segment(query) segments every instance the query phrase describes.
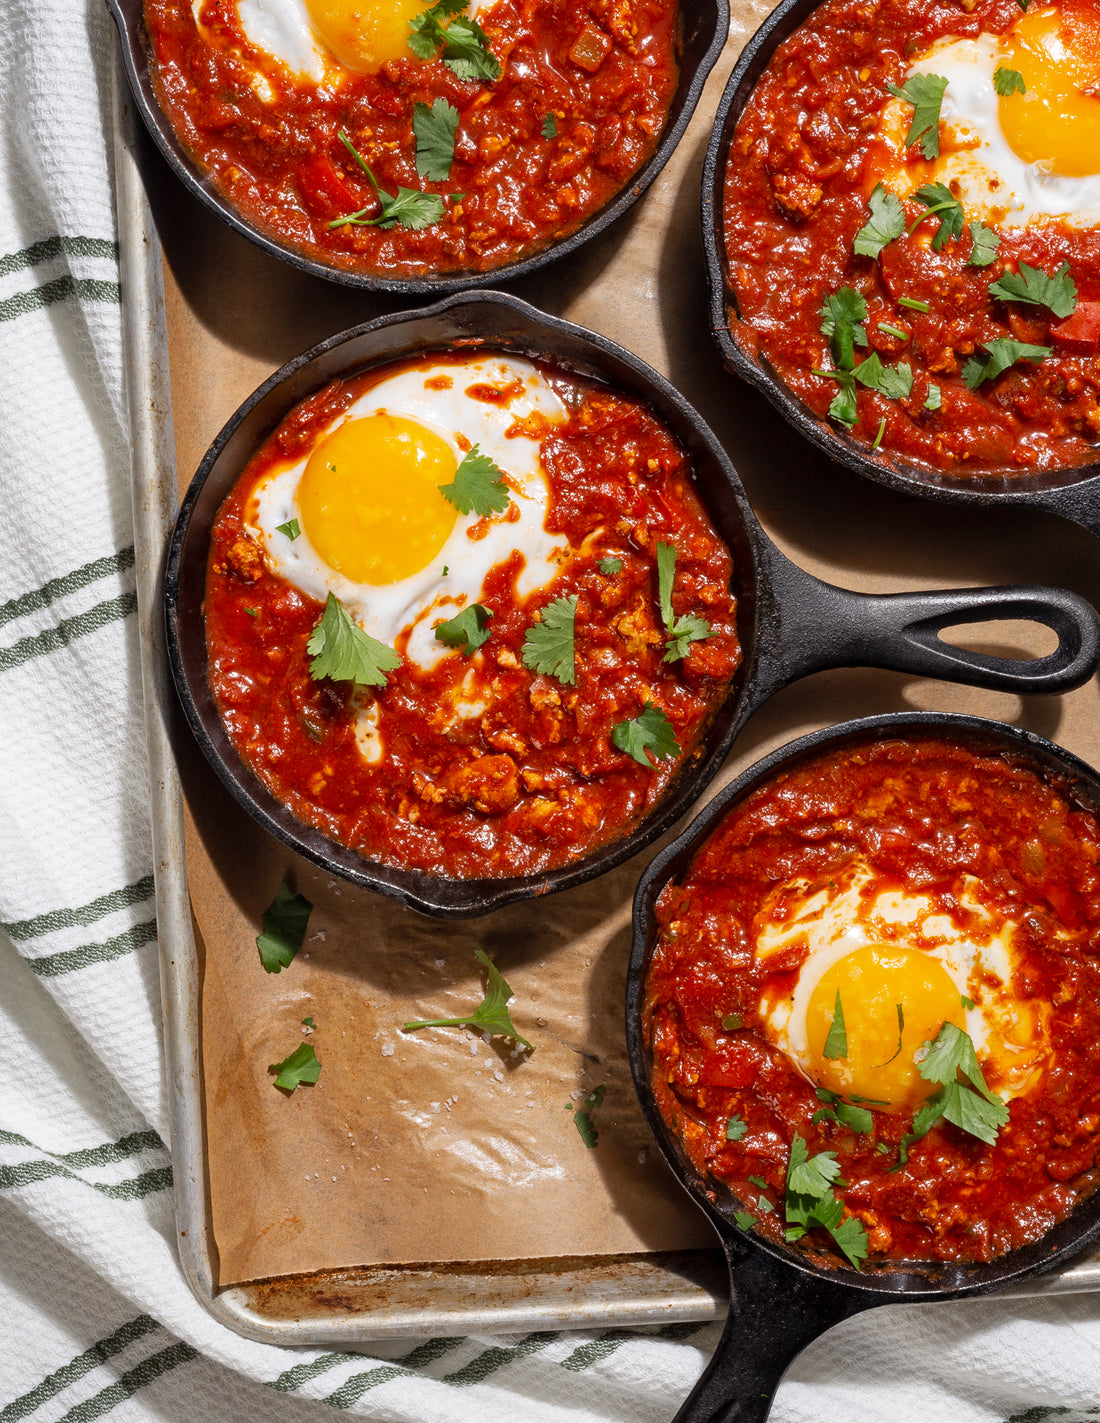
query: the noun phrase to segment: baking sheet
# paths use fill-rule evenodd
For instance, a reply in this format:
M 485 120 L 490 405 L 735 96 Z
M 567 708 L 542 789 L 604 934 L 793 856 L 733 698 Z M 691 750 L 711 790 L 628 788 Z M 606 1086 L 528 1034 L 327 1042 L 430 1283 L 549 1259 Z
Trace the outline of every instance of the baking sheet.
M 618 1038 L 630 895 L 641 864 L 636 861 L 590 887 L 463 926 L 440 925 L 297 864 L 244 822 L 180 743 L 195 816 L 187 831 L 192 906 L 200 933 L 195 963 L 185 943 L 169 942 L 169 1007 L 184 1057 L 194 1056 L 197 1008 L 179 974 L 202 974 L 209 1202 L 216 1245 L 192 1236 L 208 1220 L 197 1148 L 200 1104 L 181 1091 L 177 1117 L 191 1150 L 184 1247 L 200 1292 L 266 1276 L 335 1269 L 345 1286 L 393 1273 L 452 1305 L 462 1282 L 516 1279 L 516 1262 L 547 1259 L 520 1277 L 542 1279 L 547 1307 L 583 1323 L 583 1287 L 570 1288 L 602 1255 L 603 1278 L 622 1284 L 621 1317 L 638 1319 L 630 1262 L 649 1260 L 689 1284 L 671 1308 L 708 1316 L 716 1307 L 705 1269 L 691 1280 L 710 1230 L 669 1186 L 637 1116 Z M 698 179 L 711 116 L 739 46 L 769 6 L 735 5 L 734 34 L 684 142 L 666 171 L 631 215 L 578 256 L 512 287 L 535 304 L 600 330 L 647 357 L 694 401 L 727 445 L 766 528 L 788 554 L 817 575 L 868 592 L 992 582 L 1061 582 L 1098 601 L 1098 548 L 1084 532 L 1046 516 L 921 504 L 863 484 L 806 449 L 759 398 L 722 373 L 707 331 L 697 212 Z M 405 305 L 308 280 L 261 254 L 191 203 L 153 161 L 149 188 L 162 241 L 176 449 L 183 484 L 224 418 L 282 360 L 341 327 Z M 792 736 L 849 716 L 915 707 L 999 716 L 1050 736 L 1094 763 L 1100 759 L 1095 683 L 1064 698 L 1022 698 L 849 669 L 815 676 L 781 692 L 743 732 L 722 780 Z M 480 998 L 472 946 L 493 952 L 516 992 L 516 1023 L 540 1048 L 531 1062 L 509 1061 L 458 1031 L 409 1040 L 397 1030 L 403 1019 L 460 1011 Z M 287 868 L 317 905 L 305 956 L 278 979 L 261 974 L 253 947 L 260 912 Z M 287 1100 L 272 1087 L 265 1066 L 290 1052 L 307 1014 L 316 1020 L 322 1081 Z M 1000 652 L 1045 652 L 1047 633 L 1021 624 L 966 630 L 969 644 Z M 604 1081 L 600 1147 L 585 1149 L 565 1107 Z M 236 1311 L 284 1317 L 293 1291 L 236 1293 Z M 165 403 L 146 391 L 141 410 L 155 418 L 149 464 L 164 473 Z M 158 890 L 177 849 L 170 804 L 161 821 Z M 1100 1271 L 1088 1265 L 1040 1288 L 1095 1287 Z M 536 1301 L 516 1318 L 546 1320 Z M 178 902 L 164 909 L 183 938 Z M 162 776 L 165 801 L 171 802 L 170 767 Z

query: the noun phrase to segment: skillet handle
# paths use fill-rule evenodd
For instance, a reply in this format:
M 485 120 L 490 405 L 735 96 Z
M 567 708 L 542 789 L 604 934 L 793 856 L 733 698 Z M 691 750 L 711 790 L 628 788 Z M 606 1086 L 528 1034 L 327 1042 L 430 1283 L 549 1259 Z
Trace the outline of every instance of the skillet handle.
M 752 698 L 753 706 L 791 680 L 828 667 L 871 666 L 1013 692 L 1062 693 L 1086 682 L 1100 662 L 1100 616 L 1086 599 L 1068 590 L 1037 586 L 956 589 L 882 595 L 861 594 L 820 581 L 771 549 L 768 605 L 763 611 L 770 624 Z M 1035 621 L 1057 633 L 1059 647 L 1047 656 L 1030 659 L 1001 658 L 952 646 L 939 638 L 940 630 L 970 623 L 1011 619 Z
M 764 1423 L 783 1374 L 803 1348 L 841 1319 L 894 1300 L 812 1276 L 738 1240 L 723 1240 L 730 1271 L 731 1301 L 726 1327 L 708 1367 L 675 1418 L 674 1423 Z

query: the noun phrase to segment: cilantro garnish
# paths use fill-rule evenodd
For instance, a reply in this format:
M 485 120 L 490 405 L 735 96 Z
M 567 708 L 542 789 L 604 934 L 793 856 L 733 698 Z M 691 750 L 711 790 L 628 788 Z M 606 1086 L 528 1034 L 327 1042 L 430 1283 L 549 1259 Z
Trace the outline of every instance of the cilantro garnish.
M 585 1097 L 582 1106 L 574 1111 L 571 1104 L 568 1104 L 578 1131 L 586 1147 L 594 1148 L 598 1145 L 599 1133 L 592 1120 L 590 1113 L 602 1104 L 605 1092 L 605 1086 L 601 1084 Z
M 930 302 L 903 296 L 897 299 L 899 305 L 908 309 L 924 313 L 930 312 Z
M 300 535 L 301 531 L 299 522 L 295 517 L 284 523 L 276 526 L 276 531 L 285 535 L 289 541 L 295 541 Z
M 884 1062 L 875 1066 L 880 1068 L 888 1065 L 894 1061 L 900 1053 L 902 1049 L 902 1037 L 904 1029 L 904 1018 L 903 1005 L 899 1003 L 895 1005 L 896 1009 L 898 1026 L 898 1036 L 897 1045 L 892 1055 Z
M 428 60 L 435 58 L 438 50 L 442 49 L 441 59 L 461 79 L 495 81 L 502 73 L 502 66 L 489 49 L 488 37 L 475 21 L 460 14 L 467 8 L 467 0 L 441 0 L 409 22 L 411 32 L 407 45 L 419 59 Z
M 311 1029 L 315 1029 L 316 1025 L 312 1016 L 307 1016 L 301 1020 L 301 1026 Z
M 324 678 L 352 681 L 359 685 L 380 687 L 386 685 L 386 673 L 400 667 L 401 659 L 390 647 L 367 634 L 355 623 L 342 603 L 330 591 L 321 619 L 311 633 L 306 646 L 311 655 L 310 674 L 315 681 Z
M 302 896 L 293 894 L 284 881 L 278 887 L 271 905 L 262 917 L 262 933 L 255 939 L 263 968 L 268 973 L 278 973 L 292 962 L 304 939 L 312 904 Z
M 827 371 L 815 369 L 813 373 L 837 380 L 840 388 L 830 404 L 828 413 L 830 417 L 849 427 L 854 425 L 858 417 L 858 408 L 852 371 Z
M 767 1190 L 770 1188 L 768 1182 L 761 1177 L 756 1175 L 752 1175 L 746 1178 L 749 1184 L 756 1186 L 759 1190 Z M 770 1209 L 770 1201 L 768 1204 Z
M 366 217 L 369 207 L 335 219 L 328 224 L 330 231 L 345 225 L 377 226 L 387 230 L 399 223 L 411 230 L 420 230 L 439 221 L 445 210 L 445 203 L 440 195 L 415 191 L 399 186 L 396 195 L 388 194 L 381 189 L 372 171 L 352 144 L 347 134 L 342 129 L 337 136 L 352 155 L 371 183 L 381 209 L 380 213 L 372 218 Z
M 503 472 L 490 457 L 479 453 L 479 446 L 475 444 L 458 465 L 453 482 L 439 487 L 443 496 L 465 515 L 474 510 L 481 518 L 507 509 L 510 499 Z
M 884 333 L 903 341 L 908 341 L 910 338 L 910 334 L 904 330 L 887 322 L 880 321 L 876 323 L 876 328 Z
M 828 1059 L 843 1059 L 847 1057 L 848 1050 L 847 1037 L 840 991 L 838 989 L 836 994 L 833 1019 L 823 1049 L 823 1056 Z
M 1022 11 L 1026 12 L 1028 8 L 1029 0 L 1017 0 L 1017 4 Z
M 506 1005 L 513 995 L 508 984 L 484 951 L 479 948 L 474 951 L 476 959 L 486 968 L 487 979 L 484 1000 L 472 1014 L 443 1019 L 406 1022 L 403 1026 L 403 1032 L 430 1026 L 468 1026 L 481 1029 L 493 1035 L 511 1038 L 530 1052 L 534 1051 L 533 1045 L 516 1031 Z
M 748 1129 L 747 1123 L 739 1114 L 732 1114 L 728 1120 L 725 1135 L 726 1141 L 739 1141 L 744 1137 Z
M 742 1014 L 738 1013 L 724 1015 L 721 1019 L 721 1025 L 724 1030 L 729 1031 L 738 1030 L 744 1026 L 744 1019 Z
M 550 112 L 545 116 L 541 129 L 541 133 L 544 138 L 548 140 L 556 139 L 559 136 L 554 113 Z
M 1005 300 L 1044 306 L 1056 317 L 1063 319 L 1071 315 L 1077 307 L 1077 288 L 1070 275 L 1070 268 L 1067 260 L 1052 277 L 1020 260 L 1018 273 L 1006 273 L 989 287 L 989 295 Z
M 575 685 L 575 616 L 578 597 L 574 594 L 557 598 L 542 609 L 540 620 L 527 629 L 521 655 L 524 664 L 529 670 L 554 677 L 565 685 Z
M 437 97 L 431 106 L 421 102 L 414 103 L 412 124 L 416 142 L 416 165 L 419 176 L 433 182 L 447 181 L 454 159 L 455 139 L 459 117 L 458 110 L 442 97 Z
M 962 371 L 963 382 L 973 391 L 985 381 L 994 379 L 1018 361 L 1024 359 L 1037 363 L 1053 354 L 1053 347 L 1030 344 L 1009 338 L 995 338 L 985 344 L 985 356 L 974 356 L 967 360 Z
M 759 1210 L 766 1214 L 774 1211 L 774 1207 L 769 1198 L 762 1194 L 759 1195 L 756 1203 Z M 753 1183 L 767 1187 L 767 1183 L 762 1181 L 756 1177 L 752 1177 L 748 1179 Z
M 863 324 L 867 316 L 866 302 L 861 293 L 850 287 L 843 287 L 825 297 L 821 308 L 822 316 L 820 330 L 829 339 L 836 366 L 843 370 L 850 370 L 854 364 L 854 345 L 867 346 L 868 340 Z
M 1001 244 L 1001 238 L 997 233 L 980 222 L 970 222 L 969 227 L 973 241 L 971 253 L 967 260 L 969 265 L 981 267 L 992 263 Z
M 612 557 L 607 557 L 602 559 L 598 562 L 597 567 L 600 573 L 606 576 L 611 576 L 619 573 L 623 566 L 623 559 Z
M 898 197 L 878 183 L 869 197 L 870 218 L 856 235 L 853 246 L 854 254 L 877 258 L 885 246 L 904 232 L 906 224 L 902 204 Z
M 939 217 L 939 225 L 931 244 L 934 250 L 941 251 L 948 240 L 956 239 L 961 235 L 964 219 L 963 206 L 943 183 L 924 185 L 915 192 L 914 198 L 924 204 L 927 210 L 910 225 L 910 233 L 922 222 L 934 215 Z
M 652 769 L 656 760 L 665 760 L 681 754 L 681 748 L 676 740 L 672 723 L 665 713 L 648 701 L 641 714 L 635 718 L 618 723 L 612 728 L 611 739 L 613 744 L 648 769 Z M 648 758 L 647 751 L 652 753 L 654 762 Z
M 302 1043 L 282 1062 L 269 1065 L 268 1071 L 276 1073 L 274 1086 L 290 1094 L 302 1083 L 313 1084 L 317 1082 L 321 1065 L 317 1058 L 313 1045 Z
M 833 1193 L 832 1184 L 839 1177 L 840 1169 L 833 1152 L 821 1152 L 809 1158 L 806 1141 L 796 1132 L 791 1144 L 784 1205 L 787 1224 L 786 1239 L 790 1241 L 800 1239 L 811 1227 L 820 1226 L 830 1233 L 839 1248 L 856 1270 L 867 1253 L 867 1235 L 862 1223 L 853 1217 L 843 1218 L 843 1204 Z
M 821 1120 L 832 1120 L 848 1127 L 855 1132 L 862 1134 L 871 1131 L 873 1123 L 872 1114 L 865 1108 L 849 1104 L 837 1095 L 823 1088 L 817 1088 L 816 1093 L 819 1100 L 826 1104 L 823 1108 L 813 1114 L 812 1120 L 815 1125 Z
M 929 384 L 928 391 L 924 403 L 923 408 L 930 411 L 934 411 L 940 409 L 942 405 L 942 391 L 940 386 L 935 384 Z
M 461 610 L 455 617 L 439 624 L 435 629 L 435 638 L 449 647 L 462 648 L 464 656 L 469 656 L 489 639 L 488 622 L 494 614 L 482 605 L 474 603 Z
M 990 1146 L 996 1142 L 999 1129 L 1009 1122 L 1009 1111 L 1003 1100 L 991 1091 L 986 1083 L 970 1037 L 952 1023 L 944 1023 L 936 1039 L 926 1045 L 926 1057 L 918 1064 L 921 1076 L 927 1081 L 944 1084 L 915 1114 L 912 1131 L 902 1139 L 898 1166 L 906 1164 L 909 1144 L 925 1136 L 942 1117 Z M 966 1081 L 958 1081 L 960 1073 Z
M 855 368 L 852 374 L 862 384 L 893 400 L 907 399 L 911 392 L 913 383 L 913 372 L 908 362 L 900 362 L 892 367 L 883 365 L 877 353 L 873 352 L 869 357 Z
M 961 995 L 960 1000 L 963 1007 L 969 1010 L 973 1010 L 975 1006 L 974 1001 L 968 997 Z
M 993 77 L 993 84 L 996 92 L 999 96 L 1006 97 L 1016 92 L 1022 94 L 1026 93 L 1026 86 L 1022 75 L 1019 71 L 999 66 L 995 71 Z
M 888 92 L 914 106 L 914 114 L 905 142 L 906 147 L 919 143 L 923 156 L 929 160 L 939 155 L 939 138 L 938 129 L 942 99 L 948 83 L 947 78 L 932 74 L 915 74 L 900 88 L 892 84 L 887 85 Z
M 662 619 L 670 636 L 665 645 L 666 650 L 663 660 L 668 663 L 683 659 L 690 643 L 708 638 L 713 633 L 707 620 L 687 614 L 676 619 L 672 608 L 671 595 L 677 558 L 677 548 L 672 544 L 661 541 L 656 546 L 659 600 Z
M 886 425 L 886 417 L 882 416 L 875 437 L 872 443 L 872 451 L 876 451 L 880 447 L 885 433 Z
M 738 1228 L 744 1231 L 750 1230 L 757 1224 L 757 1218 L 748 1212 L 739 1210 L 733 1213 L 733 1218 Z

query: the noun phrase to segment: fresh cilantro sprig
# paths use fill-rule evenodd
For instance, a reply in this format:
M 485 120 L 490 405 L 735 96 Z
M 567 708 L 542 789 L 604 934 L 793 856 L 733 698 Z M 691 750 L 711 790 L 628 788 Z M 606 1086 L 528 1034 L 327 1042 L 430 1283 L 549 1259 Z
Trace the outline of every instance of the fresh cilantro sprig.
M 823 1088 L 817 1088 L 816 1093 L 818 1099 L 827 1104 L 813 1114 L 812 1121 L 815 1125 L 822 1120 L 831 1120 L 848 1127 L 856 1133 L 865 1134 L 872 1130 L 873 1122 L 872 1114 L 866 1108 L 850 1104 L 837 1095 Z
M 481 517 L 503 512 L 509 505 L 510 497 L 504 478 L 504 473 L 489 456 L 479 454 L 479 446 L 475 444 L 458 465 L 453 482 L 439 487 L 444 497 L 465 515 L 474 510 Z
M 267 973 L 278 973 L 292 962 L 303 941 L 313 904 L 302 896 L 294 894 L 284 882 L 279 885 L 271 904 L 262 917 L 262 933 L 256 938 L 261 964 Z
M 1022 342 L 1009 338 L 995 338 L 985 344 L 985 355 L 971 357 L 964 365 L 962 375 L 964 383 L 971 389 L 976 389 L 984 382 L 995 378 L 1020 360 L 1026 360 L 1037 363 L 1053 354 L 1053 347 Z
M 908 1146 L 926 1135 L 939 1120 L 944 1119 L 989 1145 L 995 1144 L 999 1130 L 1009 1122 L 1009 1111 L 1002 1099 L 990 1090 L 985 1080 L 971 1038 L 954 1024 L 944 1023 L 935 1039 L 925 1045 L 926 1055 L 918 1064 L 920 1075 L 927 1081 L 943 1084 L 915 1114 L 912 1129 L 901 1141 L 897 1170 L 908 1162 Z
M 435 638 L 447 646 L 462 649 L 464 656 L 469 656 L 489 639 L 488 622 L 493 616 L 493 612 L 482 605 L 474 603 L 461 610 L 456 616 L 437 625 L 435 629 Z
M 823 1056 L 829 1060 L 845 1059 L 848 1054 L 848 1044 L 841 996 L 838 988 L 836 994 L 833 1019 L 823 1049 Z
M 738 1114 L 732 1114 L 727 1121 L 725 1139 L 734 1142 L 739 1141 L 746 1135 L 748 1128 L 747 1122 Z
M 864 324 L 867 317 L 867 306 L 863 295 L 852 287 L 842 287 L 824 298 L 821 310 L 822 317 L 820 330 L 829 340 L 835 364 L 839 369 L 850 370 L 854 364 L 854 345 L 867 346 L 868 340 Z
M 922 186 L 913 194 L 914 198 L 924 204 L 927 210 L 910 225 L 910 233 L 922 222 L 933 216 L 938 216 L 939 224 L 931 245 L 935 251 L 942 251 L 948 240 L 957 239 L 961 234 L 965 217 L 962 205 L 942 182 Z
M 341 130 L 337 135 L 365 174 L 374 190 L 381 210 L 376 217 L 367 217 L 369 207 L 337 218 L 327 224 L 330 231 L 346 225 L 377 226 L 387 230 L 398 224 L 413 230 L 419 230 L 437 223 L 446 211 L 443 197 L 437 194 L 420 192 L 399 186 L 395 196 L 382 190 L 369 166 L 355 148 L 346 133 Z
M 574 685 L 576 680 L 575 657 L 575 618 L 578 596 L 574 594 L 557 598 L 542 609 L 540 620 L 527 629 L 521 653 L 522 661 L 528 669 L 544 675 L 552 676 L 565 685 Z
M 276 526 L 276 531 L 285 535 L 289 541 L 295 541 L 301 534 L 300 524 L 297 518 L 293 518 L 282 524 Z
M 746 1232 L 752 1229 L 757 1223 L 757 1218 L 750 1213 L 742 1210 L 738 1210 L 733 1213 L 733 1218 L 739 1229 Z
M 416 144 L 416 165 L 419 176 L 433 182 L 443 182 L 449 178 L 454 159 L 454 152 L 459 113 L 445 98 L 437 97 L 430 107 L 422 102 L 414 102 L 412 123 Z
M 618 748 L 648 769 L 652 769 L 656 761 L 669 759 L 681 754 L 681 748 L 676 740 L 673 724 L 666 714 L 653 704 L 647 702 L 639 716 L 616 724 L 611 731 L 611 741 Z M 653 761 L 646 753 L 652 753 Z
M 1007 97 L 1017 92 L 1021 94 L 1026 94 L 1026 85 L 1022 75 L 1019 71 L 1004 67 L 998 67 L 995 71 L 993 77 L 993 83 L 996 93 L 1002 97 Z
M 663 622 L 670 636 L 665 644 L 664 662 L 669 663 L 683 659 L 691 643 L 709 638 L 713 634 L 710 625 L 705 619 L 691 615 L 675 616 L 672 606 L 671 594 L 674 581 L 677 553 L 675 545 L 660 540 L 656 547 L 659 603 Z
M 968 224 L 972 239 L 972 249 L 967 261 L 969 265 L 980 267 L 991 265 L 1001 244 L 1001 238 L 997 233 L 980 222 L 975 221 Z
M 821 1152 L 810 1158 L 806 1141 L 796 1132 L 790 1150 L 784 1203 L 788 1241 L 798 1240 L 816 1225 L 825 1229 L 854 1268 L 858 1270 L 868 1251 L 867 1235 L 862 1223 L 854 1217 L 845 1218 L 843 1204 L 834 1194 L 832 1186 L 839 1176 L 840 1168 L 834 1152 Z
M 276 1073 L 274 1085 L 289 1095 L 301 1084 L 314 1084 L 318 1080 L 321 1066 L 313 1046 L 303 1042 L 283 1061 L 269 1066 L 268 1071 Z
M 470 1026 L 497 1036 L 509 1037 L 532 1053 L 536 1049 L 516 1030 L 506 1005 L 513 995 L 509 986 L 493 962 L 483 950 L 479 948 L 474 951 L 476 960 L 486 969 L 486 988 L 483 1001 L 472 1014 L 443 1019 L 410 1021 L 403 1024 L 403 1032 L 431 1026 Z
M 893 1053 L 885 1062 L 875 1065 L 879 1068 L 887 1066 L 895 1060 L 901 1052 L 903 1043 L 904 1023 L 904 1011 L 902 1002 L 895 1005 L 896 1009 L 898 1028 L 898 1035 L 897 1044 Z
M 914 106 L 914 114 L 905 142 L 906 148 L 919 143 L 923 156 L 929 160 L 939 155 L 939 135 L 938 130 L 942 100 L 948 84 L 947 77 L 931 74 L 914 74 L 900 88 L 892 84 L 887 85 L 888 92 Z
M 467 0 L 440 0 L 437 4 L 408 21 L 411 32 L 407 45 L 419 59 L 431 60 L 441 51 L 441 59 L 460 79 L 470 80 L 496 81 L 502 73 L 502 66 L 489 48 L 488 36 L 474 20 L 461 14 L 467 9 Z
M 885 245 L 905 233 L 906 225 L 902 203 L 897 196 L 878 183 L 869 197 L 870 218 L 855 236 L 853 247 L 855 254 L 877 259 Z
M 934 411 L 939 410 L 942 406 L 942 390 L 940 386 L 931 382 L 924 403 L 923 408 L 929 411 Z
M 868 358 L 855 367 L 852 373 L 854 378 L 867 387 L 893 400 L 904 400 L 911 394 L 913 383 L 913 372 L 908 362 L 900 362 L 893 366 L 885 366 L 875 351 Z
M 310 674 L 315 681 L 324 678 L 352 681 L 358 685 L 380 687 L 386 684 L 386 674 L 401 665 L 401 658 L 388 646 L 363 631 L 353 620 L 344 605 L 330 591 L 321 619 L 311 633 L 306 646 L 311 655 Z
M 1046 307 L 1054 316 L 1063 319 L 1071 315 L 1077 307 L 1077 289 L 1071 275 L 1068 260 L 1051 276 L 1021 260 L 1017 273 L 1007 272 L 989 286 L 989 294 L 1000 299 Z
M 613 576 L 617 574 L 622 570 L 623 562 L 622 558 L 610 557 L 605 557 L 597 563 L 598 571 L 605 576 Z
M 553 112 L 548 112 L 545 117 L 541 129 L 541 133 L 543 138 L 549 141 L 555 139 L 559 136 L 555 116 Z
M 598 1145 L 599 1133 L 592 1119 L 592 1112 L 602 1104 L 606 1088 L 602 1083 L 586 1096 L 581 1106 L 574 1110 L 572 1104 L 568 1104 L 578 1131 L 586 1147 L 594 1148 Z

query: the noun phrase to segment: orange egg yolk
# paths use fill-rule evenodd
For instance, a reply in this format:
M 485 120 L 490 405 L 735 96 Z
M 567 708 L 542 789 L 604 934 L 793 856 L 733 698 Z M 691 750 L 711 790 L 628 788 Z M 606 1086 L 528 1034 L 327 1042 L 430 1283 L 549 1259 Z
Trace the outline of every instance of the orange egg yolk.
M 429 7 L 428 0 L 306 0 L 306 7 L 317 34 L 338 59 L 348 68 L 356 71 L 375 72 L 384 61 L 411 57 L 408 42 L 410 35 L 409 22 Z
M 818 1085 L 849 1099 L 860 1098 L 898 1110 L 913 1110 L 938 1088 L 921 1077 L 913 1055 L 923 1044 L 934 1039 L 946 1021 L 964 1030 L 966 1021 L 958 988 L 938 960 L 916 949 L 900 945 L 868 944 L 840 959 L 823 974 L 810 997 L 806 1014 L 806 1033 L 810 1056 L 809 1073 Z M 843 1057 L 825 1057 L 824 1050 L 833 1022 L 838 991 L 843 1011 L 847 1042 Z M 905 1024 L 899 1031 L 898 1004 Z
M 1065 0 L 1062 6 L 1027 11 L 1006 39 L 1006 50 L 999 66 L 1020 72 L 1027 92 L 1003 96 L 999 102 L 999 121 L 1006 141 L 1019 157 L 1058 175 L 1081 176 L 1100 173 L 1100 15 L 1092 5 Z
M 452 482 L 458 464 L 451 448 L 439 435 L 410 419 L 382 412 L 346 421 L 319 443 L 311 454 L 298 487 L 297 500 L 302 526 L 316 552 L 330 567 L 355 582 L 377 585 L 394 583 L 419 571 L 439 553 L 454 525 L 458 512 L 442 495 L 438 486 Z

